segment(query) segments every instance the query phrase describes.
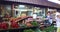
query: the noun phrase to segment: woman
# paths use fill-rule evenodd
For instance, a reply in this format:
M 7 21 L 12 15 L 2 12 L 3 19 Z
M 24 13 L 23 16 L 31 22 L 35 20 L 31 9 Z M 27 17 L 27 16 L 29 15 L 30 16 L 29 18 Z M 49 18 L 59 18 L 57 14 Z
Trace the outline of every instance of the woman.
M 57 30 L 57 32 L 60 32 L 60 13 L 56 13 L 56 18 L 55 16 L 56 20 Z

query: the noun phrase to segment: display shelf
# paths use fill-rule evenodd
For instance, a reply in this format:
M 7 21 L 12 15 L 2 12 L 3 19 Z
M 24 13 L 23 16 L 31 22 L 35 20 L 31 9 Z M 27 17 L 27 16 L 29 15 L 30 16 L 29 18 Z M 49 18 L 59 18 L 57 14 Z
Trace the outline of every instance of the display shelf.
M 15 21 L 16 22 L 17 22 L 30 18 L 30 16 L 28 17 L 29 16 L 22 18 Z
M 0 29 L 0 32 L 12 31 L 19 31 L 27 29 L 31 29 L 38 28 L 38 26 L 33 26 L 31 27 L 27 27 L 23 28 L 22 26 L 22 28 L 18 28 L 6 29 Z

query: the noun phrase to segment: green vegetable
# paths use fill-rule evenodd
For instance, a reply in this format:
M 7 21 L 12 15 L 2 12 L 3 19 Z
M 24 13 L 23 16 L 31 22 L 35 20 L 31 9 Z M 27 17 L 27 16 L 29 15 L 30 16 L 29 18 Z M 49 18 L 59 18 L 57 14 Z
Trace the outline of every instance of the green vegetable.
M 53 26 L 51 26 L 46 28 L 42 31 L 49 32 L 51 32 L 57 29 Z
M 31 29 L 26 29 L 28 30 L 24 30 L 24 32 L 35 32 Z
M 30 23 L 34 26 L 38 26 L 38 23 L 35 21 L 34 21 Z

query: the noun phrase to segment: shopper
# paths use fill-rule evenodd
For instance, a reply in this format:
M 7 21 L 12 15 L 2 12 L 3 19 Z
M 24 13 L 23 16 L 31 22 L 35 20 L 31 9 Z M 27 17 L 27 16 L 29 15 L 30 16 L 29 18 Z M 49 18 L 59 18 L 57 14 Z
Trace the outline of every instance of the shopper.
M 12 16 L 9 14 L 10 13 L 6 11 L 5 15 L 4 16 L 4 17 L 9 18 Z
M 57 30 L 57 32 L 60 32 L 60 13 L 56 13 L 56 18 L 55 16 L 56 20 Z
M 48 12 L 46 17 L 46 21 L 44 22 L 47 22 L 50 26 L 52 23 L 52 16 L 50 12 Z

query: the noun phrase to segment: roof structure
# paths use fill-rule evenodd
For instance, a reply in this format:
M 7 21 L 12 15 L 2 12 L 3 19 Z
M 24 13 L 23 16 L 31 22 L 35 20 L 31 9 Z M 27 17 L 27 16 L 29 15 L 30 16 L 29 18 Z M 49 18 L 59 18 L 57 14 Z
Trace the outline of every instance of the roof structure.
M 17 2 L 23 3 L 34 4 L 44 6 L 50 7 L 59 8 L 60 10 L 60 5 L 56 3 L 50 2 L 46 0 L 3 0 L 6 1 Z

